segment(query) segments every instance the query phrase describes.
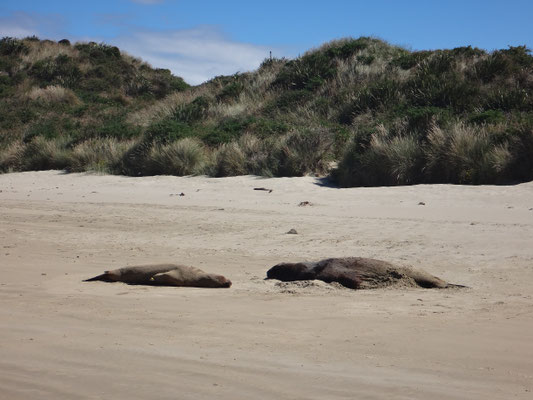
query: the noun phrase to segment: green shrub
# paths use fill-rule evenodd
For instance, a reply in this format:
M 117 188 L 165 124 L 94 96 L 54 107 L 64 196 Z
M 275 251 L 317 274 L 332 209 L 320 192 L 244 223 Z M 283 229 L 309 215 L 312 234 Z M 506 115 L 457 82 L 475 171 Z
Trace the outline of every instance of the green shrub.
M 483 56 L 487 54 L 485 50 L 475 47 L 473 48 L 471 45 L 467 46 L 458 47 L 448 51 L 453 57 L 474 58 Z
M 250 118 L 250 123 L 247 130 L 249 130 L 259 137 L 264 138 L 272 136 L 278 136 L 282 134 L 287 133 L 290 127 L 287 122 L 281 120 L 276 118 Z
M 339 159 L 344 152 L 346 146 L 352 136 L 352 132 L 344 126 L 337 126 L 332 128 L 334 135 L 333 154 L 335 159 Z
M 129 73 L 122 77 L 120 81 L 115 81 L 115 86 L 124 86 L 126 93 L 130 96 L 143 96 L 149 98 L 161 99 L 175 91 L 182 91 L 190 87 L 182 78 L 173 76 L 169 69 L 156 69 L 152 71 L 141 68 L 140 71 Z M 115 75 L 122 73 L 118 70 L 113 70 L 111 73 Z
M 141 73 L 140 74 L 136 74 L 129 79 L 126 83 L 125 89 L 127 94 L 130 96 L 138 96 L 147 94 L 151 93 L 153 89 L 151 83 L 147 77 Z
M 271 58 L 265 58 L 260 65 L 258 69 L 258 73 L 269 71 L 276 69 L 281 66 L 285 65 L 288 61 L 287 59 L 283 57 L 284 58 L 269 57 Z
M 497 109 L 504 111 L 511 111 L 515 110 L 520 111 L 530 111 L 533 107 L 533 98 L 531 94 L 531 90 L 524 88 L 514 88 L 508 89 L 500 87 L 489 92 L 486 96 L 483 104 L 486 108 Z
M 217 146 L 221 144 L 228 143 L 237 139 L 241 136 L 252 123 L 253 119 L 245 117 L 238 117 L 234 118 L 228 118 L 220 122 L 218 126 L 203 135 L 202 140 L 207 144 L 211 146 Z
M 100 121 L 85 128 L 85 137 L 99 137 L 123 139 L 128 139 L 136 137 L 140 135 L 142 131 L 142 128 L 128 123 L 123 115 L 108 115 Z
M 276 86 L 291 90 L 304 90 L 313 91 L 320 87 L 328 79 L 333 77 L 336 72 L 335 64 L 333 58 L 324 52 L 317 51 L 313 53 L 309 53 L 295 60 L 287 62 L 281 70 L 273 84 Z
M 244 85 L 239 79 L 239 75 L 234 75 L 232 80 L 223 86 L 222 90 L 218 93 L 216 97 L 217 101 L 224 102 L 231 102 L 236 100 L 244 90 Z
M 531 68 L 533 65 L 533 57 L 530 50 L 525 46 L 520 46 L 514 47 L 510 46 L 508 50 L 501 50 L 495 51 L 488 57 L 479 61 L 475 66 L 476 76 L 485 83 L 489 83 L 496 79 L 505 79 L 514 75 L 524 68 Z
M 391 61 L 391 65 L 394 65 L 406 70 L 410 69 L 418 65 L 432 55 L 432 51 L 418 51 L 413 53 L 407 52 L 402 54 L 393 60 Z
M 120 72 L 115 69 L 116 68 L 111 68 L 109 64 L 103 64 L 95 66 L 88 71 L 85 76 L 88 79 L 98 79 L 104 81 L 108 87 L 121 87 L 123 79 Z
M 183 91 L 190 87 L 181 77 L 177 77 L 172 75 L 170 70 L 166 69 L 155 69 L 150 78 L 150 92 L 156 99 L 160 99 L 175 91 Z
M 358 39 L 353 39 L 341 40 L 334 42 L 332 46 L 328 47 L 325 53 L 329 58 L 338 57 L 336 58 L 346 59 L 352 56 L 358 52 L 367 48 L 372 40 L 371 38 L 366 37 L 362 37 Z
M 8 76 L 10 75 L 0 75 L 0 97 L 8 96 L 13 94 L 15 88 L 13 84 L 12 83 L 12 79 Z
M 494 124 L 501 123 L 505 121 L 505 116 L 503 112 L 499 110 L 485 110 L 487 111 L 482 111 L 474 113 L 469 117 L 469 122 L 477 124 Z
M 430 106 L 424 106 L 422 107 L 412 107 L 396 112 L 401 117 L 405 117 L 407 121 L 409 131 L 417 133 L 425 133 L 430 128 L 432 123 L 441 119 L 445 120 L 449 118 L 449 111 L 446 109 Z
M 103 43 L 88 42 L 90 43 L 76 43 L 74 47 L 87 59 L 92 63 L 95 64 L 104 62 L 114 58 L 120 58 L 120 51 L 117 47 L 108 45 Z
M 295 90 L 291 91 L 287 91 L 283 92 L 278 96 L 271 102 L 265 106 L 265 114 L 270 115 L 280 113 L 284 113 L 294 109 L 296 106 L 301 105 L 312 99 L 312 93 L 308 90 Z
M 171 118 L 166 118 L 150 125 L 147 131 L 147 135 L 154 140 L 159 143 L 164 144 L 178 140 L 194 134 L 194 131 L 192 127 L 186 123 L 177 121 Z
M 439 62 L 428 63 L 420 68 L 417 72 L 405 85 L 405 93 L 408 101 L 414 106 L 423 107 L 453 108 L 457 113 L 462 113 L 475 108 L 480 102 L 479 98 L 480 90 L 479 85 L 475 82 L 466 79 L 457 71 L 452 68 L 452 64 L 447 57 L 442 57 Z
M 48 140 L 54 139 L 60 137 L 60 129 L 59 122 L 55 119 L 50 119 L 48 120 L 40 121 L 32 125 L 25 133 L 23 139 L 24 143 L 28 143 L 32 141 L 36 137 L 42 137 Z
M 356 92 L 353 100 L 342 107 L 339 114 L 338 119 L 341 124 L 351 124 L 356 115 L 366 112 L 376 112 L 381 111 L 388 107 L 392 107 L 399 103 L 401 98 L 401 83 L 395 80 L 386 78 L 374 82 Z
M 46 58 L 35 62 L 29 71 L 29 75 L 41 83 L 52 84 L 58 84 L 70 88 L 76 88 L 82 76 L 81 72 L 75 61 L 69 56 L 61 54 L 54 58 Z
M 376 58 L 375 56 L 371 55 L 367 56 L 358 56 L 356 60 L 360 63 L 364 65 L 371 65 L 374 61 Z
M 20 54 L 24 54 L 28 52 L 28 48 L 26 44 L 22 40 L 11 37 L 5 37 L 0 40 L 0 55 L 5 56 L 16 56 Z

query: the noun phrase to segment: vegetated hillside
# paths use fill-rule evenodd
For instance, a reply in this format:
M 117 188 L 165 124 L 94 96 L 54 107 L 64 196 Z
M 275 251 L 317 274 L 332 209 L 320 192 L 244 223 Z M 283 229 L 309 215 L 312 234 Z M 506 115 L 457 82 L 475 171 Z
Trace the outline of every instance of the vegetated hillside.
M 206 173 L 215 176 L 254 174 L 270 176 L 292 176 L 310 173 L 329 173 L 341 186 L 410 184 L 423 182 L 480 183 L 507 183 L 533 180 L 533 57 L 528 49 L 522 46 L 491 52 L 469 47 L 446 50 L 412 52 L 377 39 L 364 37 L 330 42 L 295 59 L 266 59 L 257 71 L 216 78 L 202 85 L 171 93 L 127 93 L 136 74 L 120 73 L 109 81 L 120 82 L 116 91 L 97 93 L 87 66 L 94 63 L 91 53 L 78 68 L 82 76 L 75 82 L 65 81 L 61 73 L 50 79 L 46 72 L 36 76 L 27 59 L 30 53 L 18 52 L 17 59 L 5 55 L 11 46 L 26 45 L 61 50 L 61 44 L 3 39 L 1 47 L 3 78 L 2 102 L 9 104 L 8 118 L 2 114 L 3 149 L 0 155 L 0 169 L 9 170 L 63 167 L 73 171 L 94 170 L 134 175 Z M 101 104 L 85 96 L 85 92 L 104 99 L 94 123 L 100 129 L 86 129 L 90 124 L 75 113 L 76 104 Z M 79 44 L 68 49 L 81 55 L 68 57 L 82 61 L 85 46 L 110 50 L 109 46 Z M 67 101 L 51 103 L 43 93 L 65 90 Z M 120 118 L 116 126 L 103 124 L 108 114 Z M 159 76 L 156 70 L 143 78 L 151 82 Z M 56 60 L 62 54 L 57 53 L 43 60 Z M 112 92 L 129 101 L 115 101 Z M 22 117 L 26 109 L 34 111 L 30 117 Z M 84 117 L 90 121 L 96 113 L 90 112 Z M 72 127 L 70 123 L 80 123 L 84 129 Z M 17 120 L 8 125 L 12 113 Z M 60 114 L 58 103 L 66 110 Z
M 3 38 L 0 42 L 0 169 L 22 170 L 73 167 L 72 153 L 76 147 L 90 140 L 101 138 L 114 139 L 118 147 L 126 148 L 124 142 L 143 134 L 142 128 L 126 122 L 128 114 L 145 107 L 173 92 L 184 90 L 189 87 L 182 79 L 172 75 L 169 70 L 151 68 L 147 63 L 123 53 L 116 47 L 90 42 L 71 45 L 68 39 L 57 42 L 30 37 L 25 39 Z

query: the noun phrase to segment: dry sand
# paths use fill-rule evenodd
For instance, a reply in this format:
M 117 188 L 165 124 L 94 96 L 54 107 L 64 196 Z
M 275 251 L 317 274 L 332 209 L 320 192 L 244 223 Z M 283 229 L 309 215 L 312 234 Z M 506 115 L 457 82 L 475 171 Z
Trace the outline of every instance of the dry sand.
M 533 183 L 510 186 L 478 186 L 426 185 L 405 187 L 335 189 L 311 177 L 268 179 L 241 177 L 217 179 L 201 177 L 158 177 L 136 178 L 45 172 L 0 174 L 0 399 L 511 399 L 533 399 Z M 365 256 L 421 268 L 448 281 L 472 287 L 464 290 L 387 289 L 354 291 L 320 282 L 292 284 L 264 280 L 267 269 L 278 262 L 308 260 L 342 256 Z M 234 283 L 231 289 L 163 288 L 81 281 L 107 270 L 128 265 L 164 262 L 183 263 L 228 276 Z M 266 187 L 274 191 L 256 191 L 253 187 Z M 299 234 L 285 234 L 293 227 Z

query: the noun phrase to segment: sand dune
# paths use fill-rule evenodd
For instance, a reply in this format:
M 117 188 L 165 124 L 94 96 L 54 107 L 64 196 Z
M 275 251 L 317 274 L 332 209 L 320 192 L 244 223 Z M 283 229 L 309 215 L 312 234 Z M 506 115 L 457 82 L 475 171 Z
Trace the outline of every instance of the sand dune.
M 336 189 L 310 177 L 263 179 L 250 176 L 218 179 L 199 177 L 157 177 L 135 178 L 47 172 L 0 174 L 0 399 L 448 399 L 531 399 L 533 387 L 533 183 L 510 186 L 479 186 L 427 185 L 404 187 Z M 461 290 L 387 289 L 355 291 L 321 282 L 279 283 L 262 279 L 270 267 L 282 261 L 298 261 L 345 256 L 372 257 L 425 270 L 450 282 L 470 286 Z M 150 287 L 81 281 L 109 269 L 130 265 L 167 262 L 182 263 L 227 276 L 234 283 L 230 289 Z M 273 192 L 252 190 L 257 187 L 269 188 Z M 285 234 L 293 227 L 299 234 Z

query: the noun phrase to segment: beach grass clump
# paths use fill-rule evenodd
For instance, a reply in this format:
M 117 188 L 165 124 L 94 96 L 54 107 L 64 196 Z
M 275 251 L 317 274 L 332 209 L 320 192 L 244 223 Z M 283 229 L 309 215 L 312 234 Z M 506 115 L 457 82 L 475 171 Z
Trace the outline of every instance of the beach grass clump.
M 81 172 L 85 171 L 110 174 L 117 173 L 118 167 L 125 153 L 134 145 L 135 141 L 120 141 L 115 138 L 92 138 L 76 145 L 69 154 L 69 162 L 67 169 L 71 172 Z
M 213 155 L 213 163 L 210 169 L 210 175 L 217 177 L 232 176 L 244 175 L 248 173 L 245 154 L 237 142 L 231 142 L 220 145 Z
M 50 106 L 56 104 L 61 104 L 76 105 L 80 103 L 80 101 L 74 92 L 71 90 L 58 85 L 52 85 L 44 88 L 36 87 L 32 88 L 28 94 L 28 98 L 32 100 L 42 102 L 46 106 Z
M 332 155 L 335 138 L 335 133 L 327 128 L 318 126 L 306 129 L 296 130 L 280 138 L 273 148 L 273 156 L 275 159 L 275 174 L 278 176 L 302 176 L 310 173 L 323 174 L 329 169 L 329 163 L 332 159 Z
M 157 144 L 152 147 L 146 162 L 146 173 L 152 175 L 160 174 L 181 176 L 203 174 L 207 165 L 207 158 L 205 149 L 203 145 L 198 139 L 192 138 L 185 138 L 166 144 Z
M 39 136 L 37 136 L 27 143 L 22 154 L 21 169 L 26 171 L 33 170 L 48 170 L 55 169 L 64 170 L 69 164 L 69 152 L 66 148 L 67 141 L 65 138 L 49 139 Z
M 241 150 L 245 157 L 245 165 L 246 173 L 261 176 L 273 176 L 276 167 L 274 158 L 273 158 L 278 140 L 275 138 L 267 138 L 261 139 L 251 134 L 245 134 L 239 138 L 238 143 Z
M 444 129 L 434 125 L 428 134 L 427 145 L 423 148 L 427 160 L 425 170 L 430 181 L 459 183 L 471 183 L 476 184 L 501 181 L 505 176 L 506 170 L 512 161 L 512 155 L 509 149 L 508 143 L 499 141 L 495 131 L 486 126 L 477 126 L 467 125 L 462 122 L 457 122 Z
M 375 129 L 357 131 L 351 141 L 333 175 L 341 186 L 367 186 L 412 184 L 420 181 L 421 168 L 423 164 L 421 147 L 416 137 L 405 130 L 406 124 L 402 120 L 395 129 L 388 129 L 383 125 L 378 125 Z
M 7 172 L 20 170 L 24 159 L 24 153 L 25 147 L 24 143 L 19 141 L 15 141 L 6 146 L 0 150 L 0 172 Z

